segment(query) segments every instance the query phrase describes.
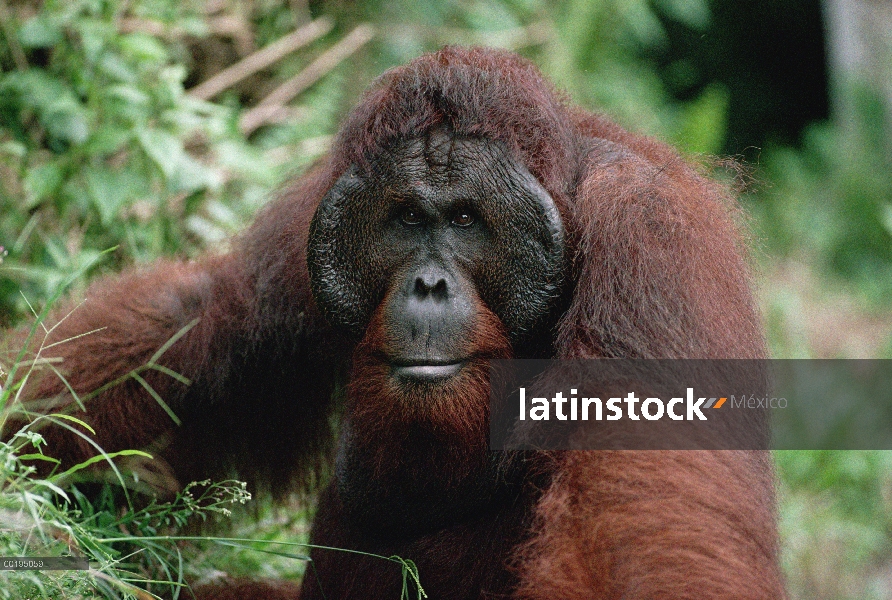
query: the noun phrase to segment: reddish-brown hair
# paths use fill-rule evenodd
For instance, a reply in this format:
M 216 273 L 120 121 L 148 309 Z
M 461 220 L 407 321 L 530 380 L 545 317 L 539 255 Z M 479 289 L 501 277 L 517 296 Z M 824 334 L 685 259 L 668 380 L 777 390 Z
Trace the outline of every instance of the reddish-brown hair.
M 438 398 L 399 396 L 370 354 L 387 341 L 376 318 L 360 344 L 329 328 L 312 300 L 306 256 L 309 225 L 318 204 L 340 175 L 400 140 L 444 127 L 456 134 L 500 142 L 535 175 L 557 203 L 567 234 L 567 270 L 571 284 L 557 328 L 533 342 L 560 358 L 758 358 L 766 355 L 733 199 L 664 143 L 627 132 L 605 118 L 571 107 L 527 60 L 501 50 L 449 47 L 382 74 L 346 120 L 328 158 L 267 207 L 227 255 L 184 264 L 163 263 L 93 284 L 83 305 L 59 323 L 47 340 L 56 356 L 76 393 L 87 393 L 143 365 L 160 346 L 197 318 L 197 322 L 158 362 L 193 381 L 191 387 L 159 370 L 145 378 L 184 422 L 178 427 L 141 385 L 131 381 L 93 398 L 84 419 L 96 428 L 96 441 L 108 451 L 153 446 L 182 482 L 238 471 L 241 477 L 282 490 L 296 486 L 313 489 L 328 471 L 335 439 L 332 420 L 346 389 L 347 418 L 362 421 L 357 438 L 380 476 L 397 469 L 430 482 L 460 480 L 470 465 L 485 463 L 487 406 L 483 372 L 441 389 Z M 512 459 L 516 470 L 493 485 L 500 494 L 474 499 L 486 509 L 435 531 L 375 537 L 346 517 L 341 491 L 333 484 L 322 494 L 313 541 L 415 560 L 431 597 L 622 598 L 780 600 L 784 595 L 777 559 L 770 457 L 758 452 L 531 452 Z M 400 577 L 357 555 L 312 551 L 319 583 L 329 597 L 390 598 L 399 593 Z M 405 439 L 413 418 L 426 419 L 450 441 L 434 463 L 417 458 Z M 48 434 L 47 452 L 71 464 L 95 452 L 86 442 L 62 429 Z M 483 305 L 475 341 L 493 356 L 510 354 L 502 326 Z M 30 381 L 30 397 L 66 396 L 68 388 L 53 375 Z M 399 507 L 371 502 L 369 515 L 399 512 Z M 316 580 L 304 585 L 303 599 L 319 597 Z M 247 583 L 241 589 L 263 598 L 263 588 Z M 406 408 L 412 403 L 427 406 L 424 416 Z M 68 313 L 67 306 L 54 313 L 51 325 Z

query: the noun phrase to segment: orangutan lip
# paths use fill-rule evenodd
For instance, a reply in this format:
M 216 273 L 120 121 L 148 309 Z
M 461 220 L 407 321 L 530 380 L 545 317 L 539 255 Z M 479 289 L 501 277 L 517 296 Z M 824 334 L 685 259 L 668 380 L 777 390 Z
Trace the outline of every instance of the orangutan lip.
M 400 378 L 418 381 L 434 381 L 451 377 L 457 374 L 462 368 L 464 361 L 450 363 L 438 362 L 417 362 L 397 364 L 392 364 L 392 371 L 394 375 Z

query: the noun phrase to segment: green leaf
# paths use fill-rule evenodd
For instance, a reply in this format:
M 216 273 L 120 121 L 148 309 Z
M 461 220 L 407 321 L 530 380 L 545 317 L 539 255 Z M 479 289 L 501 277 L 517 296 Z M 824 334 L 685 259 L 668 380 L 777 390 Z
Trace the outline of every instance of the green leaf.
M 206 165 L 189 155 L 184 153 L 178 166 L 170 180 L 169 187 L 173 192 L 193 192 L 205 189 L 217 190 L 222 187 L 224 180 L 220 172 Z
M 114 116 L 115 124 L 110 123 L 108 128 L 119 132 L 126 131 L 128 138 L 133 136 L 135 129 L 142 128 L 155 118 L 151 95 L 144 90 L 132 84 L 112 85 L 103 91 L 104 99 L 108 101 L 105 107 L 105 115 Z
M 91 65 L 95 64 L 105 56 L 109 40 L 114 38 L 116 31 L 112 25 L 92 19 L 78 19 L 74 24 L 79 34 L 80 42 L 86 62 Z
M 27 147 L 23 143 L 16 141 L 10 141 L 12 140 L 0 144 L 0 154 L 4 154 L 18 158 L 23 158 L 27 153 Z
M 56 464 L 61 464 L 61 461 L 57 459 L 38 453 L 33 453 L 29 454 L 25 454 L 17 456 L 21 460 L 38 460 L 55 463 Z
M 83 144 L 89 137 L 89 127 L 86 115 L 79 105 L 59 102 L 57 109 L 48 111 L 41 119 L 50 135 L 54 138 L 75 145 Z
M 62 33 L 60 27 L 48 16 L 44 14 L 40 14 L 24 22 L 18 31 L 18 35 L 19 41 L 24 48 L 49 48 L 59 43 L 62 39 Z
M 182 140 L 172 134 L 161 130 L 153 129 L 141 131 L 138 136 L 141 145 L 150 158 L 161 170 L 164 175 L 168 189 L 173 192 L 192 192 L 204 189 L 219 189 L 223 184 L 223 178 L 220 172 L 207 166 L 188 154 L 184 149 Z
M 26 71 L 11 73 L 2 78 L 2 90 L 7 93 L 11 92 L 17 95 L 19 101 L 23 107 L 30 107 L 40 112 L 48 111 L 50 107 L 62 102 L 75 100 L 73 91 L 61 81 L 38 69 L 33 68 Z
M 101 127 L 92 133 L 88 141 L 83 148 L 86 154 L 96 156 L 106 156 L 111 155 L 123 149 L 126 144 L 131 141 L 133 135 L 131 130 L 119 127 Z
M 114 80 L 126 83 L 135 83 L 138 79 L 137 73 L 133 66 L 117 54 L 107 53 L 102 55 L 99 61 L 99 69 Z
M 892 203 L 883 203 L 881 206 L 881 213 L 880 217 L 882 225 L 891 236 L 892 234 Z
M 694 29 L 702 30 L 706 28 L 710 20 L 710 12 L 708 4 L 705 0 L 655 0 L 654 4 L 664 11 L 666 15 Z
M 122 51 L 131 56 L 137 60 L 152 63 L 164 63 L 167 59 L 167 51 L 163 44 L 153 37 L 143 33 L 137 32 L 123 36 L 119 41 Z
M 154 366 L 164 353 L 195 326 L 200 322 L 200 318 L 196 318 L 191 321 L 182 327 L 155 352 L 149 360 L 147 364 Z
M 150 98 L 148 94 L 137 88 L 131 85 L 122 85 L 111 86 L 107 89 L 106 93 L 111 97 L 122 100 L 130 104 L 136 104 L 144 106 L 149 104 Z
M 253 146 L 247 144 L 229 140 L 225 140 L 215 144 L 214 153 L 219 164 L 230 171 L 248 179 L 262 183 L 270 187 L 274 185 L 275 180 L 274 170 L 270 160 Z
M 38 69 L 29 69 L 28 71 L 10 74 L 2 79 L 0 90 L 5 97 L 15 96 L 16 109 L 30 108 L 36 112 L 49 137 L 48 143 L 53 150 L 64 151 L 59 143 L 79 145 L 87 139 L 89 133 L 88 118 L 89 114 L 77 95 L 64 80 L 54 78 L 47 73 Z
M 83 469 L 93 464 L 121 456 L 140 456 L 153 459 L 152 455 L 142 451 L 134 450 L 125 450 L 111 453 L 106 453 L 92 457 L 51 478 L 54 482 Z
M 133 372 L 132 375 L 135 380 L 147 391 L 158 404 L 168 415 L 174 423 L 179 427 L 182 423 L 180 420 L 171 408 L 151 386 L 148 382 L 137 373 Z
M 151 160 L 161 169 L 167 179 L 171 178 L 183 160 L 185 155 L 182 141 L 175 136 L 165 131 L 154 129 L 148 129 L 139 132 L 138 139 L 142 147 Z
M 26 194 L 26 209 L 32 208 L 48 197 L 54 194 L 59 188 L 62 183 L 64 175 L 61 167 L 57 163 L 51 162 L 33 168 L 27 172 L 23 183 Z
M 63 490 L 54 484 L 47 480 L 39 480 L 35 482 L 38 485 L 43 486 L 51 490 L 63 498 L 67 501 L 69 500 L 68 494 Z
M 89 425 L 81 419 L 62 413 L 53 413 L 48 417 L 63 419 L 74 423 L 87 429 L 91 434 L 95 435 L 95 430 Z
M 120 210 L 128 201 L 128 189 L 120 174 L 101 165 L 100 167 L 86 167 L 84 175 L 91 201 L 99 213 L 101 222 L 105 225 L 111 224 L 117 216 Z
M 720 152 L 723 145 L 726 131 L 727 110 L 730 96 L 726 88 L 720 84 L 713 83 L 707 86 L 699 97 L 685 106 L 681 116 L 679 129 L 675 137 L 686 151 L 695 153 L 714 154 Z

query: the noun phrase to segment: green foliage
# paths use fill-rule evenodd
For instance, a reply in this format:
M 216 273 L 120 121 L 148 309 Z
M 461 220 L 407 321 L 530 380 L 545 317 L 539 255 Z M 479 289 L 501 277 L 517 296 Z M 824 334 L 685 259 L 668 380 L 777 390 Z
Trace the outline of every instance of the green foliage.
M 692 153 L 715 153 L 720 151 L 724 142 L 728 101 L 727 92 L 718 84 L 709 85 L 699 97 L 687 104 L 672 103 L 653 65 L 641 58 L 645 50 L 667 44 L 667 38 L 653 5 L 643 0 L 614 0 L 603 2 L 571 0 L 561 4 L 555 15 L 555 29 L 561 33 L 550 39 L 540 59 L 546 71 L 582 105 L 602 109 L 633 130 L 659 136 Z M 697 29 L 705 28 L 709 21 L 709 10 L 705 1 L 680 2 L 665 0 L 656 3 L 665 15 Z
M 782 559 L 793 598 L 828 598 L 868 600 L 881 600 L 888 597 L 887 572 L 882 566 L 892 551 L 889 533 L 892 529 L 892 499 L 889 494 L 892 484 L 892 453 L 876 451 L 840 452 L 820 451 L 786 451 L 775 453 L 781 480 L 780 528 L 783 541 Z
M 174 544 L 165 544 L 151 538 L 161 532 L 181 527 L 197 518 L 203 520 L 214 514 L 230 515 L 230 505 L 244 503 L 250 499 L 244 483 L 228 481 L 213 484 L 208 481 L 189 484 L 170 502 L 149 501 L 145 507 L 118 510 L 108 493 L 95 505 L 74 486 L 63 490 L 61 481 L 83 464 L 67 472 L 45 477 L 38 476 L 33 465 L 34 460 L 56 461 L 43 453 L 44 438 L 29 425 L 14 434 L 8 443 L 0 443 L 0 555 L 22 557 L 75 556 L 86 557 L 91 563 L 88 571 L 9 571 L 4 574 L 0 599 L 95 597 L 148 597 L 133 584 L 159 592 L 166 590 L 176 597 L 184 584 L 182 551 Z
M 113 460 L 128 457 L 153 458 L 141 450 L 104 451 L 90 438 L 96 432 L 76 415 L 94 395 L 131 377 L 141 381 L 164 408 L 166 404 L 139 376 L 142 367 L 90 394 L 73 395 L 72 411 L 31 411 L 32 403 L 43 404 L 48 399 L 20 398 L 27 382 L 43 369 L 62 377 L 52 362 L 41 355 L 43 344 L 37 342 L 40 332 L 49 333 L 42 324 L 49 307 L 38 314 L 20 348 L 7 349 L 17 355 L 9 362 L 0 362 L 0 441 L 0 473 L 0 555 L 22 557 L 73 556 L 88 558 L 91 567 L 86 571 L 12 571 L 5 574 L 0 590 L 0 598 L 67 598 L 71 597 L 150 598 L 141 588 L 179 596 L 185 575 L 182 549 L 172 543 L 160 543 L 152 537 L 213 515 L 230 516 L 230 505 L 251 500 L 244 483 L 235 481 L 190 483 L 169 502 L 159 502 L 153 494 L 134 502 L 134 494 L 148 486 L 140 485 L 138 469 L 124 475 Z M 64 428 L 96 448 L 98 455 L 62 470 L 41 432 L 46 427 Z M 95 502 L 77 489 L 80 481 L 97 482 L 95 469 L 106 462 L 114 487 L 106 486 Z M 144 367 L 160 369 L 179 379 L 185 379 L 155 362 L 190 326 L 186 327 L 160 348 Z M 51 305 L 67 286 L 61 286 L 48 301 Z M 40 349 L 32 356 L 25 350 L 35 346 Z
M 765 154 L 765 162 L 771 184 L 762 195 L 763 203 L 755 208 L 760 212 L 760 221 L 776 253 L 817 265 L 826 273 L 850 284 L 874 304 L 888 306 L 892 293 L 892 162 L 883 107 L 878 96 L 863 88 L 852 88 L 850 93 L 858 108 L 849 122 L 816 124 L 806 131 L 802 151 L 789 148 L 773 148 Z
M 6 39 L 6 63 L 12 47 L 19 46 L 29 61 L 18 69 L 4 69 L 0 82 L 0 243 L 11 254 L 3 269 L 8 278 L 0 282 L 0 315 L 21 314 L 24 309 L 18 288 L 34 299 L 46 298 L 65 276 L 91 261 L 101 250 L 118 245 L 113 267 L 171 252 L 190 253 L 207 243 L 210 228 L 191 219 L 198 216 L 215 223 L 211 207 L 222 203 L 236 211 L 253 212 L 257 196 L 272 188 L 278 179 L 273 164 L 239 132 L 236 109 L 194 99 L 184 93 L 185 65 L 173 58 L 182 54 L 178 42 L 139 31 L 122 32 L 121 20 L 127 15 L 150 15 L 157 24 L 198 35 L 206 29 L 201 16 L 187 3 L 158 0 L 136 2 L 51 0 L 35 15 L 20 23 L 15 39 Z

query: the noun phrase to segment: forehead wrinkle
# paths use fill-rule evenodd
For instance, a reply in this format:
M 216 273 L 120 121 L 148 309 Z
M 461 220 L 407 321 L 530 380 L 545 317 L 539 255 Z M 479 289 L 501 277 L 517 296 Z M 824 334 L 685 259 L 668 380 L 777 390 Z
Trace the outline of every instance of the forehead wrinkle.
M 487 184 L 498 174 L 504 175 L 505 166 L 500 159 L 505 159 L 503 147 L 483 139 L 458 137 L 443 131 L 432 131 L 420 136 L 407 139 L 379 157 L 378 162 L 381 169 L 389 175 L 385 179 L 390 182 L 387 187 L 393 195 L 413 198 L 429 209 L 448 206 L 458 196 L 485 193 L 488 189 Z
M 454 159 L 455 137 L 449 133 L 442 130 L 435 130 L 427 133 L 423 139 L 424 156 L 431 182 L 435 185 L 445 186 L 449 185 L 454 168 L 453 163 Z

